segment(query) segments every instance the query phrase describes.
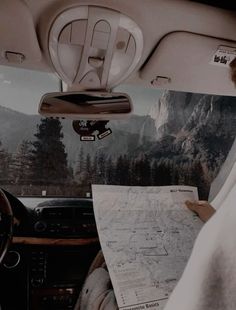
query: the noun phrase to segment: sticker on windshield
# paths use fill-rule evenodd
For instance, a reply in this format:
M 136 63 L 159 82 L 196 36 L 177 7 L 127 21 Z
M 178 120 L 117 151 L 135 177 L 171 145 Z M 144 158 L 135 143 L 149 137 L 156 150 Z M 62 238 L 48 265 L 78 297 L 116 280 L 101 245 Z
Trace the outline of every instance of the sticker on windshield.
M 83 141 L 95 141 L 95 136 L 93 135 L 89 136 L 80 136 L 80 140 Z
M 211 64 L 219 66 L 229 67 L 230 62 L 236 57 L 236 47 L 223 46 L 219 46 L 217 50 L 214 54 L 210 62 L 210 64 Z

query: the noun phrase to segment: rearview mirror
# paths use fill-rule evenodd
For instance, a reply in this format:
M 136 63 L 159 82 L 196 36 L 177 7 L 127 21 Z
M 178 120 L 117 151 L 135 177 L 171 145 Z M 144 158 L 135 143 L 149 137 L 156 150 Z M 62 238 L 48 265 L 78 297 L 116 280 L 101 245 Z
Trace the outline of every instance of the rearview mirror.
M 49 117 L 62 117 L 69 118 L 75 120 L 85 119 L 94 120 L 102 120 L 119 119 L 129 115 L 132 111 L 132 104 L 131 100 L 129 96 L 123 93 L 94 92 L 65 92 L 53 93 L 45 94 L 42 98 L 39 107 L 39 113 L 44 116 Z

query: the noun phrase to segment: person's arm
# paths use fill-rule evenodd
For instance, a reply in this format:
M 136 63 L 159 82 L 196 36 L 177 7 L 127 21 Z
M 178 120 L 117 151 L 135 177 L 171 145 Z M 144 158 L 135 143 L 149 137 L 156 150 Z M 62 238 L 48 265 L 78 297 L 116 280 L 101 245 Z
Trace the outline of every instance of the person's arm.
M 195 201 L 197 202 L 186 201 L 185 203 L 187 207 L 187 208 L 196 213 L 203 222 L 207 222 L 212 216 L 216 211 L 207 201 Z

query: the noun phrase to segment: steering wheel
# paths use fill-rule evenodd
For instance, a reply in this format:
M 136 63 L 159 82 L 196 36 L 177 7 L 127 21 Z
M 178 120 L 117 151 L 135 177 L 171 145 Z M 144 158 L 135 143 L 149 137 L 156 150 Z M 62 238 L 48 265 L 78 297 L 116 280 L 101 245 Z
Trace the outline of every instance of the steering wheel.
M 2 190 L 0 188 L 0 263 L 1 263 L 4 257 L 11 242 L 12 237 L 13 233 L 13 214 L 11 206 L 6 196 Z

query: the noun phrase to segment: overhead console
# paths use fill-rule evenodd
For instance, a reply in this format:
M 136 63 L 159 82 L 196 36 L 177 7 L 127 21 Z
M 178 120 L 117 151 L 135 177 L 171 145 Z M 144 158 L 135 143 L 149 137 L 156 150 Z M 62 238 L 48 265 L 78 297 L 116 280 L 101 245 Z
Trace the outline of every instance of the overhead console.
M 66 10 L 57 16 L 52 25 L 49 34 L 48 46 L 50 58 L 58 74 L 65 83 L 71 86 L 76 85 L 83 89 L 108 89 L 119 83 L 130 75 L 136 67 L 141 57 L 143 49 L 143 36 L 141 30 L 133 20 L 117 11 L 105 8 L 93 6 L 80 6 Z
M 140 77 L 144 80 L 148 81 L 150 86 L 157 88 L 161 88 L 182 91 L 205 93 L 224 95 L 236 95 L 236 90 L 230 79 L 229 63 L 236 57 L 236 42 L 219 39 L 187 32 L 174 32 L 167 35 L 161 40 L 156 49 L 145 66 L 141 69 Z

